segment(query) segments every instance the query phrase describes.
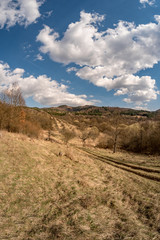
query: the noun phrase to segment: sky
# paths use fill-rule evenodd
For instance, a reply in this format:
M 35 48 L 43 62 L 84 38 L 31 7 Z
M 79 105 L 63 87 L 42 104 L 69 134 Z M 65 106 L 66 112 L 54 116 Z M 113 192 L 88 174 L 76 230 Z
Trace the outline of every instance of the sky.
M 0 92 L 11 87 L 14 82 L 17 82 L 24 96 L 27 106 L 34 107 L 50 107 L 62 105 L 76 106 L 89 105 L 122 107 L 140 109 L 147 109 L 153 111 L 160 108 L 160 0 L 41 0 L 0 0 Z

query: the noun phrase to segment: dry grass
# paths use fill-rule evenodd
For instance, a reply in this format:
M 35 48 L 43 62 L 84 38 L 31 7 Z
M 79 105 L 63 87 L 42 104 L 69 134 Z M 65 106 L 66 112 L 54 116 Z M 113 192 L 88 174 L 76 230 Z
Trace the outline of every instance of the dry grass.
M 119 150 L 115 153 L 113 155 L 113 151 L 108 149 L 98 149 L 97 147 L 96 151 L 97 153 L 105 156 L 106 154 L 109 157 L 114 158 L 121 161 L 122 162 L 130 164 L 134 164 L 139 165 L 145 167 L 149 167 L 153 168 L 155 167 L 160 169 L 160 156 L 153 155 L 139 154 L 134 153 L 130 152 L 126 152 L 126 151 Z M 96 150 L 93 148 L 89 148 L 94 150 Z
M 0 187 L 1 191 L 0 202 L 0 230 L 1 228 L 0 239 L 25 240 L 49 240 L 53 239 L 78 240 L 118 240 L 122 239 L 127 240 L 156 240 L 160 239 L 160 208 L 159 204 L 160 196 L 160 188 L 159 183 L 139 177 L 99 161 L 93 159 L 73 147 L 67 148 L 61 144 L 53 143 L 41 140 L 33 140 L 21 135 L 3 132 L 0 141 Z
M 137 164 L 129 163 L 126 162 L 121 159 L 120 159 L 113 157 L 108 156 L 106 152 L 106 154 L 101 154 L 98 152 L 97 151 L 85 148 L 78 148 L 81 150 L 87 153 L 94 158 L 100 161 L 104 162 L 108 164 L 124 170 L 130 172 L 134 173 L 137 175 L 160 182 L 160 165 L 153 168 L 154 167 L 148 167 L 141 165 Z M 147 158 L 146 161 L 148 160 Z

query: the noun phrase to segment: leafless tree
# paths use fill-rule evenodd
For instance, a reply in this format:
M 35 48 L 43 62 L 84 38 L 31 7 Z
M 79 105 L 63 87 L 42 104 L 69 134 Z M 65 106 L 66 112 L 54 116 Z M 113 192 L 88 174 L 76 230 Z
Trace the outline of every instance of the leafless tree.
M 81 140 L 82 138 L 83 146 L 85 146 L 85 143 L 88 138 L 93 139 L 93 140 L 97 138 L 99 134 L 99 131 L 97 127 L 92 127 L 91 129 L 87 129 L 83 131 L 82 132 L 81 137 L 80 135 Z
M 66 129 L 64 126 L 63 129 L 61 131 L 63 138 L 64 143 L 68 146 L 69 141 L 75 137 L 76 135 L 74 131 L 72 130 Z
M 124 121 L 122 117 L 119 112 L 116 112 L 113 116 L 113 118 L 111 124 L 112 133 L 113 141 L 113 153 L 115 153 L 117 149 L 118 140 L 119 136 L 123 130 L 126 126 L 124 123 Z
M 17 82 L 14 83 L 3 92 L 3 101 L 9 105 L 16 107 L 19 106 L 25 106 L 25 101 L 22 95 L 21 89 L 20 88 Z
M 18 127 L 18 124 L 20 124 L 21 114 L 21 107 L 25 105 L 25 101 L 22 95 L 22 93 L 18 83 L 15 82 L 4 91 L 1 93 L 0 97 L 1 103 L 3 106 L 3 116 L 1 113 L 1 126 L 4 121 L 6 126 L 6 127 L 8 131 L 11 131 Z

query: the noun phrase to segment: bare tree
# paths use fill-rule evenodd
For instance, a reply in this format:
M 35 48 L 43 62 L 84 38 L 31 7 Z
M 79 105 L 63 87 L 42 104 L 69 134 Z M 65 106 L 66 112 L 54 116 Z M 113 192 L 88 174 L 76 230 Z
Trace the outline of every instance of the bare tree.
M 5 110 L 4 106 L 5 107 L 3 102 L 1 100 L 0 103 L 0 129 L 4 128 L 3 127 L 3 123 L 4 121 L 3 122 Z
M 25 101 L 22 95 L 21 89 L 20 88 L 17 82 L 14 83 L 3 92 L 3 101 L 8 104 L 15 107 L 20 106 L 25 106 Z
M 119 112 L 116 112 L 113 117 L 111 125 L 112 125 L 111 128 L 112 128 L 113 144 L 113 153 L 115 153 L 117 149 L 118 140 L 119 136 L 120 135 L 122 131 L 126 126 L 123 122 L 123 119 Z
M 86 131 L 83 131 L 80 137 L 83 143 L 83 146 L 85 146 L 85 143 L 88 137 L 88 131 L 84 130 Z
M 99 134 L 99 131 L 97 127 L 92 127 L 91 129 L 87 129 L 83 131 L 80 137 L 81 138 L 83 142 L 83 146 L 85 146 L 85 143 L 88 138 L 94 139 L 93 140 L 97 138 Z
M 63 138 L 64 143 L 67 145 L 68 145 L 69 141 L 75 137 L 76 135 L 74 131 L 72 130 L 68 130 L 70 129 L 63 128 L 61 131 Z
M 18 128 L 19 128 L 21 119 L 21 107 L 25 105 L 25 101 L 22 95 L 22 93 L 18 83 L 15 82 L 4 91 L 1 94 L 0 98 L 5 110 L 4 112 L 3 119 L 1 122 L 3 121 L 4 122 L 5 120 L 6 127 L 8 131 L 15 131 L 17 127 Z

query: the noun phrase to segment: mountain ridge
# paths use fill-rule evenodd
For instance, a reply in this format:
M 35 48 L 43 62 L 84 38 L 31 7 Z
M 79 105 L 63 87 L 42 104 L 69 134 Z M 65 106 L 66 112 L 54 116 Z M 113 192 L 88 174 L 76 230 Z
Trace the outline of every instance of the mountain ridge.
M 74 107 L 66 105 L 61 105 L 57 107 L 54 107 L 42 108 L 42 110 L 54 115 L 55 114 L 66 114 L 70 113 L 71 114 L 73 113 L 77 115 L 105 115 L 116 114 L 118 113 L 122 115 L 139 116 L 147 117 L 151 118 L 156 116 L 160 117 L 160 109 L 156 110 L 157 111 L 141 110 L 129 108 L 113 107 L 107 106 L 103 106 L 101 107 L 92 105 L 76 106 Z

